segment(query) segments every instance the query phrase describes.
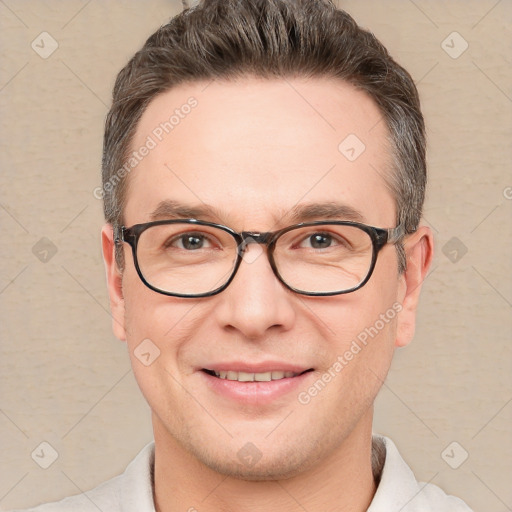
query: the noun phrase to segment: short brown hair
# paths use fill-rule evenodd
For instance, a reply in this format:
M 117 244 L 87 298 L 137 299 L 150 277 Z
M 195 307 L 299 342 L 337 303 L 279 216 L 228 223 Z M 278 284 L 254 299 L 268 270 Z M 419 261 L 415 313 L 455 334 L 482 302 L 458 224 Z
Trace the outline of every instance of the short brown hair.
M 182 83 L 215 79 L 231 80 L 250 75 L 269 79 L 295 76 L 339 78 L 366 92 L 379 107 L 391 137 L 394 170 L 386 179 L 396 201 L 397 221 L 408 232 L 414 231 L 419 224 L 424 200 L 426 180 L 425 129 L 417 90 L 409 73 L 395 61 L 373 34 L 359 27 L 349 14 L 336 8 L 331 0 L 202 0 L 197 7 L 185 10 L 156 31 L 118 74 L 113 91 L 113 103 L 106 119 L 102 168 L 104 211 L 107 222 L 118 228 L 121 223 L 126 190 L 127 172 L 122 172 L 138 122 L 149 103 L 159 94 Z M 405 269 L 405 254 L 399 245 L 399 269 Z

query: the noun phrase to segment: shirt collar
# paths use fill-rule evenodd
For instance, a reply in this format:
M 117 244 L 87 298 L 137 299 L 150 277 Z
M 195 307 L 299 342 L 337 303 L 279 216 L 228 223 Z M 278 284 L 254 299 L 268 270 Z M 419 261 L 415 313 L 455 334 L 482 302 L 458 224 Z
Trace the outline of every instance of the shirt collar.
M 373 450 L 375 454 L 375 447 L 380 444 L 384 446 L 384 450 L 380 449 L 380 479 L 376 493 L 367 512 L 380 512 L 384 510 L 399 510 L 402 512 L 424 512 L 430 509 L 425 501 L 422 491 L 425 485 L 420 486 L 411 470 L 399 453 L 397 448 L 394 443 L 390 439 L 383 436 L 374 435 L 372 440 Z
M 123 482 L 120 499 L 121 507 L 121 512 L 155 512 L 153 495 L 154 483 L 154 452 L 155 446 L 153 441 L 143 448 L 141 452 L 136 457 L 128 466 L 123 475 Z

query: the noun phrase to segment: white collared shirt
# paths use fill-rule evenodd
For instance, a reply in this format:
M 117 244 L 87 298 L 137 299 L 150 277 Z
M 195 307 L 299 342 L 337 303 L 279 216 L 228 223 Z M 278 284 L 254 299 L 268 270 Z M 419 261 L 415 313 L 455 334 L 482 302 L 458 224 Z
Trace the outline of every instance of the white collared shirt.
M 145 447 L 128 466 L 124 473 L 85 493 L 66 498 L 58 502 L 46 504 L 20 512 L 99 512 L 155 512 L 153 492 L 154 441 Z M 417 482 L 412 472 L 400 455 L 394 443 L 386 437 L 374 436 L 374 443 L 384 443 L 385 454 L 378 487 L 371 504 L 366 512 L 473 512 L 461 499 L 446 495 L 438 486 Z

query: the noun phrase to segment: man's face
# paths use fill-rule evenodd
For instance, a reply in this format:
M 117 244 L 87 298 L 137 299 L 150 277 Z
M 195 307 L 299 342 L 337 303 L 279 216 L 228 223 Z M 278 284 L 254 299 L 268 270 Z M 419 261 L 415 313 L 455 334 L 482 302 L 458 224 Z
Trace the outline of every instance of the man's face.
M 292 476 L 334 453 L 348 437 L 371 433 L 372 404 L 389 367 L 400 326 L 408 312 L 397 313 L 395 305 L 405 299 L 405 278 L 398 274 L 396 247 L 387 244 L 380 252 L 373 275 L 363 288 L 343 296 L 309 297 L 289 291 L 274 276 L 264 250 L 252 243 L 233 281 L 221 294 L 204 298 L 180 298 L 165 296 L 148 289 L 137 276 L 129 246 L 124 243 L 125 261 L 121 292 L 110 282 L 116 336 L 127 341 L 135 377 L 152 410 L 156 443 L 168 443 L 193 455 L 203 463 L 221 473 L 257 479 Z M 365 94 L 342 82 L 324 79 L 302 80 L 264 80 L 248 78 L 235 84 L 222 82 L 184 84 L 152 100 L 138 126 L 132 149 L 144 146 L 149 135 L 158 143 L 130 174 L 123 222 L 127 226 L 154 220 L 154 212 L 167 200 L 192 208 L 208 206 L 216 214 L 201 218 L 242 231 L 273 231 L 290 225 L 290 211 L 299 206 L 334 203 L 355 209 L 365 224 L 386 228 L 395 227 L 396 206 L 383 178 L 389 172 L 391 159 L 385 124 L 377 107 Z M 203 370 L 238 369 L 312 371 L 293 377 L 264 383 L 225 382 Z M 198 102 L 159 142 L 154 131 L 193 96 Z M 138 359 L 137 347 L 148 338 L 160 354 L 148 367 Z M 325 220 L 322 216 L 304 220 Z

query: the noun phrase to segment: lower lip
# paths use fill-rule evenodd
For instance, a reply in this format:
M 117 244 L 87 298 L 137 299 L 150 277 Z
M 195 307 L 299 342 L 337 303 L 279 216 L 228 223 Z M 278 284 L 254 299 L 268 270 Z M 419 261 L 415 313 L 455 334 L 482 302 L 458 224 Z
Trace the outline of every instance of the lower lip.
M 297 390 L 299 387 L 304 385 L 304 381 L 314 372 L 307 372 L 295 377 L 279 379 L 279 380 L 259 382 L 261 381 L 245 382 L 233 381 L 216 377 L 202 371 L 201 374 L 205 377 L 207 384 L 215 393 L 246 404 L 268 404 L 285 395 Z

